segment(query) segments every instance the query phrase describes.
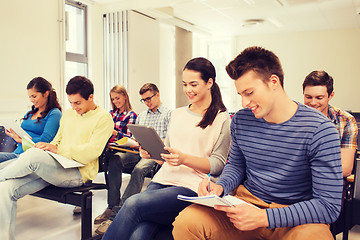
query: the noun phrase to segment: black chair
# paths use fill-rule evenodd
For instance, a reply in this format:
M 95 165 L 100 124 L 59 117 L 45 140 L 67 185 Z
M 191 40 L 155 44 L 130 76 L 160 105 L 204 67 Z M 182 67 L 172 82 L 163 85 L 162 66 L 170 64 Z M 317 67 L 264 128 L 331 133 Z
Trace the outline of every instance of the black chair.
M 360 175 L 360 154 L 358 149 L 355 156 L 354 166 L 353 171 L 351 175 L 345 179 L 345 182 L 343 196 L 342 210 L 339 217 L 336 222 L 330 225 L 330 229 L 333 235 L 334 239 L 336 239 L 336 235 L 342 232 L 343 233 L 342 240 L 348 240 L 349 230 L 356 224 L 360 224 L 360 217 L 357 217 L 356 211 L 360 211 L 360 177 L 356 175 Z M 358 195 L 356 198 L 355 192 L 359 192 L 356 194 Z
M 2 126 L 0 126 L 0 152 L 13 152 L 17 146 L 16 142 L 10 137 L 5 133 L 5 128 Z
M 107 183 L 98 183 L 88 182 L 83 185 L 79 187 L 71 188 L 64 188 L 58 187 L 51 185 L 31 195 L 34 196 L 50 200 L 57 201 L 61 203 L 82 207 L 81 216 L 81 240 L 90 239 L 101 239 L 98 236 L 92 237 L 92 190 L 107 189 Z M 107 161 L 106 163 L 107 155 L 107 151 L 104 151 L 99 158 L 99 172 L 104 172 L 106 181 L 107 179 Z
M 349 196 L 347 209 L 344 215 L 345 221 L 343 235 L 343 240 L 348 240 L 348 233 L 351 228 L 356 225 L 360 225 L 360 157 L 358 153 L 358 157 L 356 159 L 354 168 L 355 170 L 354 178 L 353 183 L 353 190 L 351 191 Z

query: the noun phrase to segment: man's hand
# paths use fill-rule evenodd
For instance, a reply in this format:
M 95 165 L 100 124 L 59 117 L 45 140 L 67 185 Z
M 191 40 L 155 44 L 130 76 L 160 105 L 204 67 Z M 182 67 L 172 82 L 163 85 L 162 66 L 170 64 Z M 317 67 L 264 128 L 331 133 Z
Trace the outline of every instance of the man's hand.
M 150 159 L 150 157 L 151 157 L 149 153 L 140 146 L 139 149 L 139 153 L 140 157 L 146 159 Z
M 223 192 L 223 187 L 220 185 L 216 184 L 212 182 L 210 182 L 210 189 L 208 189 L 209 184 L 209 180 L 208 178 L 204 178 L 200 183 L 198 187 L 198 196 L 202 196 L 216 194 L 214 195 L 220 196 Z
M 54 152 L 52 153 L 57 153 L 57 145 L 53 145 L 49 143 L 41 142 L 39 142 L 35 144 L 34 147 L 47 151 Z
M 240 204 L 232 207 L 215 205 L 214 209 L 225 212 L 229 219 L 233 224 L 236 228 L 242 231 L 250 231 L 256 229 L 260 227 L 268 227 L 268 223 L 267 214 L 265 209 L 260 209 L 250 205 L 246 204 Z

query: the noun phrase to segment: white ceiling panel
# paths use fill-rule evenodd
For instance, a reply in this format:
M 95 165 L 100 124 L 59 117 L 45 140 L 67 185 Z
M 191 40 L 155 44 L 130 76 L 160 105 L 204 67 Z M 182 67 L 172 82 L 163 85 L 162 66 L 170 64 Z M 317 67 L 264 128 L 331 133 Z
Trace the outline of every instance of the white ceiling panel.
M 97 3 L 107 5 L 112 4 L 123 5 L 123 9 L 134 9 L 143 12 L 161 20 L 174 18 L 173 22 L 184 20 L 186 23 L 209 32 L 211 34 L 235 35 L 292 32 L 335 29 L 360 28 L 360 0 L 93 0 Z M 261 19 L 265 22 L 258 24 L 252 24 L 245 26 L 245 21 L 251 19 Z M 171 16 L 161 13 L 161 7 L 167 7 L 173 10 Z

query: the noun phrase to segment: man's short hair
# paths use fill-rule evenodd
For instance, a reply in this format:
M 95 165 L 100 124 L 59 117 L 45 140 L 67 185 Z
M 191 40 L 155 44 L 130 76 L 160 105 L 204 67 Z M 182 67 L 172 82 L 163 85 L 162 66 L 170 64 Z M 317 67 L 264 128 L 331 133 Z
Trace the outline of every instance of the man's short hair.
M 154 94 L 159 92 L 159 91 L 158 87 L 155 84 L 151 83 L 147 83 L 145 84 L 140 88 L 139 93 L 141 95 L 148 91 L 152 91 L 153 94 L 154 92 Z
M 66 87 L 66 91 L 67 95 L 71 95 L 79 93 L 81 96 L 83 98 L 87 100 L 88 100 L 89 96 L 94 93 L 94 87 L 91 81 L 85 77 L 83 76 L 75 76 L 69 81 Z
M 281 64 L 278 57 L 272 52 L 261 47 L 255 46 L 244 49 L 234 60 L 233 60 L 226 66 L 226 70 L 228 74 L 232 79 L 236 80 L 249 71 L 253 71 L 260 76 L 265 83 L 267 83 L 272 75 L 277 75 L 283 88 L 284 75 Z
M 333 91 L 333 79 L 327 72 L 323 71 L 312 71 L 311 73 L 307 75 L 304 81 L 302 86 L 303 88 L 303 93 L 305 89 L 305 87 L 310 86 L 326 86 L 328 95 L 329 97 Z

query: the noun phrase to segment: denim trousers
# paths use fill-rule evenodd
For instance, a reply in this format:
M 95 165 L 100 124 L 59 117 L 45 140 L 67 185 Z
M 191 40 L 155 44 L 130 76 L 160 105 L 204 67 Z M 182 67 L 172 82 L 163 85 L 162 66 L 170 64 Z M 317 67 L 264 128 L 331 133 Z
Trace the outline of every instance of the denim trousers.
M 36 148 L 31 148 L 19 156 L 17 160 L 13 161 L 4 168 L 0 170 L 0 223 L 0 233 L 1 239 L 8 240 L 14 240 L 14 231 L 16 216 L 17 200 L 27 195 L 38 191 L 51 184 L 61 187 L 72 187 L 81 186 L 83 182 L 78 168 L 71 168 L 65 169 L 54 159 L 50 155 L 44 151 Z
M 7 161 L 11 159 L 18 158 L 18 157 L 20 154 L 5 152 L 0 152 L 0 163 Z
M 110 220 L 114 220 L 114 219 L 124 203 L 129 197 L 133 195 L 141 192 L 144 182 L 145 176 L 152 170 L 154 165 L 157 163 L 150 159 L 141 159 L 136 165 L 131 173 L 130 181 L 129 182 L 121 199 L 120 200 L 120 204 L 112 208 L 113 213 L 111 214 L 110 219 Z
M 192 203 L 182 201 L 177 199 L 177 195 L 180 194 L 188 196 L 197 196 L 197 193 L 187 188 L 169 185 L 164 185 L 157 183 L 151 182 L 145 191 L 134 195 L 127 199 L 114 220 L 107 230 L 102 240 L 113 240 L 117 239 L 136 240 L 152 239 L 158 228 L 163 225 L 170 226 L 179 212 Z
M 122 174 L 125 169 L 133 169 L 135 165 L 139 162 L 140 158 L 139 154 L 130 153 L 126 152 L 118 152 L 110 156 L 108 167 L 108 187 L 109 185 L 108 193 L 108 206 L 110 209 L 121 204 L 121 193 L 120 191 L 122 183 Z

